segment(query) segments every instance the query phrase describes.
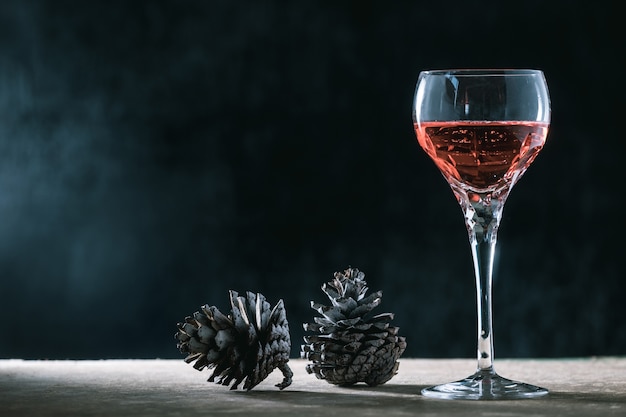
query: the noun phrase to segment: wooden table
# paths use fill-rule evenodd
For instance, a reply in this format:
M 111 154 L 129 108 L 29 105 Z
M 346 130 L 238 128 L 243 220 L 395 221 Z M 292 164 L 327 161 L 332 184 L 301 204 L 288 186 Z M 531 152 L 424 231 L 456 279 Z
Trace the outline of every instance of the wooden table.
M 337 387 L 306 373 L 304 360 L 292 359 L 289 363 L 294 373 L 294 383 L 282 392 L 273 386 L 283 379 L 278 369 L 252 391 L 230 391 L 228 387 L 206 382 L 210 371 L 199 372 L 181 360 L 130 360 L 42 361 L 0 360 L 0 417 L 77 416 L 155 417 L 166 416 L 341 416 L 493 416 L 626 416 L 626 357 L 549 360 L 495 360 L 500 375 L 549 388 L 549 396 L 536 399 L 505 401 L 471 401 L 439 400 L 422 397 L 419 392 L 423 387 L 466 377 L 475 370 L 475 361 L 470 359 L 447 360 L 401 359 L 398 374 L 385 385 L 374 387 L 362 385 L 346 388 Z

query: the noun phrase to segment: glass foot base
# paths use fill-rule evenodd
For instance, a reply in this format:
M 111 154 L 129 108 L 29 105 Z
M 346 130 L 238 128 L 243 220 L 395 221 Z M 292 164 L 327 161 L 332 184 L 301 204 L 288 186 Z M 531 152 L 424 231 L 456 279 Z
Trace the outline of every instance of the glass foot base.
M 548 394 L 548 390 L 543 388 L 524 383 L 513 381 L 502 377 L 492 372 L 480 372 L 480 371 L 462 380 L 426 388 L 421 391 L 424 396 L 433 398 L 444 399 L 475 400 L 497 400 L 514 399 L 535 398 Z

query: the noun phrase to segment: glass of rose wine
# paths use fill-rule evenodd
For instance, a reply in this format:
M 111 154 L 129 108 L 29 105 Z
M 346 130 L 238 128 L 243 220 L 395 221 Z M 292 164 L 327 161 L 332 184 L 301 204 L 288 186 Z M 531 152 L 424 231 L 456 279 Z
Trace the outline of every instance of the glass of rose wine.
M 504 205 L 510 191 L 536 157 L 546 141 L 550 120 L 550 100 L 544 76 L 540 70 L 514 69 L 461 69 L 421 71 L 415 91 L 413 107 L 413 122 L 418 142 L 439 169 L 449 184 L 462 210 L 469 236 L 476 283 L 478 331 L 477 371 L 466 379 L 422 389 L 423 396 L 447 399 L 514 399 L 538 397 L 549 393 L 546 389 L 500 377 L 494 369 L 492 319 L 492 274 L 497 235 Z

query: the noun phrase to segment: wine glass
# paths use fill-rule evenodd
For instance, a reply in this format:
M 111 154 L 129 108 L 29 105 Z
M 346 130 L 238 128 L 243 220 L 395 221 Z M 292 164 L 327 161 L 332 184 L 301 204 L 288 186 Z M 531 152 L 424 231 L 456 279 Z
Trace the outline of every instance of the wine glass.
M 550 106 L 548 90 L 542 71 L 523 69 L 461 69 L 421 71 L 414 95 L 413 117 L 415 132 L 420 145 L 434 162 L 448 182 L 462 210 L 469 236 L 476 282 L 478 330 L 478 364 L 476 373 L 464 379 L 423 389 L 422 394 L 428 397 L 447 399 L 513 399 L 539 397 L 548 393 L 546 389 L 504 378 L 496 373 L 493 363 L 492 304 L 492 274 L 497 234 L 504 204 L 511 189 L 533 161 L 545 143 L 550 121 Z

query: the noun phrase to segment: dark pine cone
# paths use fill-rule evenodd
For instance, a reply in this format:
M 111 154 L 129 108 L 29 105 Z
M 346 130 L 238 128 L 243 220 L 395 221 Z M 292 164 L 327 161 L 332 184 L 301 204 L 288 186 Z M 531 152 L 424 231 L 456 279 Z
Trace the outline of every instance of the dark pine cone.
M 304 329 L 318 334 L 304 337 L 305 344 L 301 348 L 301 357 L 313 361 L 305 367 L 308 372 L 335 385 L 350 385 L 360 382 L 364 382 L 371 386 L 382 384 L 388 381 L 396 374 L 399 365 L 397 361 L 406 348 L 405 338 L 397 335 L 399 329 L 388 324 L 394 317 L 392 313 L 372 315 L 371 311 L 381 303 L 382 292 L 378 291 L 366 297 L 367 288 L 364 273 L 355 268 L 349 268 L 342 273 L 336 272 L 332 281 L 323 285 L 322 289 L 331 301 L 332 307 L 312 302 L 311 307 L 323 317 L 314 317 L 314 323 L 304 324 Z
M 236 389 L 245 378 L 243 389 L 250 390 L 266 378 L 275 368 L 279 368 L 284 376 L 283 381 L 275 386 L 282 390 L 291 384 L 293 374 L 287 363 L 289 359 L 291 342 L 283 301 L 279 300 L 273 310 L 263 295 L 247 292 L 245 298 L 234 291 L 230 291 L 231 313 L 227 316 L 221 313 L 216 307 L 205 305 L 191 317 L 186 317 L 184 323 L 178 323 L 178 332 L 174 335 L 178 341 L 177 346 L 181 353 L 187 354 L 185 362 L 190 363 L 195 361 L 194 368 L 199 370 L 215 368 L 208 381 L 224 385 L 232 384 L 231 389 Z

